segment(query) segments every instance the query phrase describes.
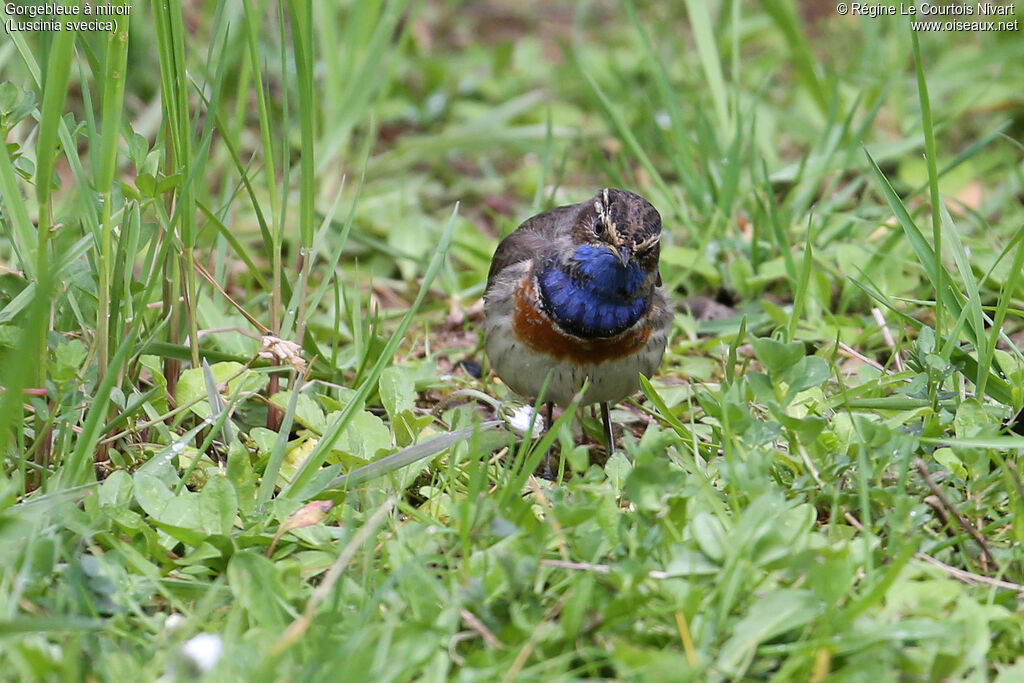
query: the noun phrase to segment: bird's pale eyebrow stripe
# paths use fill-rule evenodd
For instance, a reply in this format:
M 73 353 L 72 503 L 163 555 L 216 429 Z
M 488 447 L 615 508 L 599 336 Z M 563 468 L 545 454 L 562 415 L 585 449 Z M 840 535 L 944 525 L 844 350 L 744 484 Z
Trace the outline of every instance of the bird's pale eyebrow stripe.
M 602 189 L 601 199 L 595 199 L 594 206 L 599 219 L 605 226 L 611 238 L 613 243 L 619 243 L 619 238 L 617 232 L 617 228 L 611 217 L 610 209 L 609 188 Z
M 660 241 L 661 237 L 660 233 L 655 235 L 653 235 L 636 247 L 636 251 L 643 251 L 651 248 Z

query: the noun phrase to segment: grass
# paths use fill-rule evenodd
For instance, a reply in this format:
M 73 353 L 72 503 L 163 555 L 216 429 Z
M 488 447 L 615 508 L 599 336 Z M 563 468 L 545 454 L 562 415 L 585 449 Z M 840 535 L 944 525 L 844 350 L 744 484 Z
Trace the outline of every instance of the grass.
M 1024 264 L 1022 56 L 1019 32 L 912 32 L 905 17 L 840 16 L 806 3 L 607 3 L 267 2 L 171 3 L 132 7 L 111 33 L 13 33 L 0 50 L 0 311 L 0 670 L 11 680 L 364 680 L 1016 680 L 1024 674 L 1022 425 Z M 678 311 L 662 371 L 613 413 L 623 438 L 609 458 L 589 435 L 601 429 L 587 409 L 566 411 L 541 438 L 524 439 L 506 425 L 519 400 L 486 370 L 479 302 L 496 240 L 538 210 L 584 199 L 604 185 L 640 191 L 662 211 L 666 232 L 661 273 Z M 717 320 L 690 313 L 701 295 L 727 306 Z M 549 445 L 558 449 L 555 483 L 538 477 Z

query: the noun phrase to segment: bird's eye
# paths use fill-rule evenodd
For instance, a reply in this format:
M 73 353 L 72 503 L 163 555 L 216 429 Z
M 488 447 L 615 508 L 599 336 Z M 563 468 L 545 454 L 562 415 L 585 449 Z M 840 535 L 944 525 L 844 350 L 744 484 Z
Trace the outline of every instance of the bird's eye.
M 593 232 L 599 237 L 603 236 L 606 231 L 606 227 L 604 223 L 600 218 L 595 223 L 593 227 Z

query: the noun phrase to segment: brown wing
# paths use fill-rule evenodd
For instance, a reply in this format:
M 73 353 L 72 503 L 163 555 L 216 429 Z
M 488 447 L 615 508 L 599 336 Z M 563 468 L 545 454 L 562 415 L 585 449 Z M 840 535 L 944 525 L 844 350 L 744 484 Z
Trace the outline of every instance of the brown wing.
M 534 257 L 551 247 L 560 232 L 568 233 L 574 223 L 576 214 L 580 208 L 579 204 L 558 207 L 537 215 L 525 221 L 512 233 L 500 242 L 493 256 L 488 275 L 488 288 L 497 273 L 514 264 Z

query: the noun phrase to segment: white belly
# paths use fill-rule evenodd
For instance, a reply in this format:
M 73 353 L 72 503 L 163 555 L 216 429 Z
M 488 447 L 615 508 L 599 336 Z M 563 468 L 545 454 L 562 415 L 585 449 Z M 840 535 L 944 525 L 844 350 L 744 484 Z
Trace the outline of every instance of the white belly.
M 510 325 L 493 324 L 488 320 L 486 350 L 493 369 L 512 390 L 521 395 L 531 398 L 538 397 L 550 372 L 544 400 L 566 406 L 589 378 L 589 385 L 582 403 L 616 402 L 636 392 L 639 388 L 639 374 L 650 376 L 655 373 L 660 363 L 666 343 L 666 330 L 654 330 L 645 348 L 637 354 L 596 364 L 577 364 L 568 360 L 561 360 L 530 350 L 515 339 Z

